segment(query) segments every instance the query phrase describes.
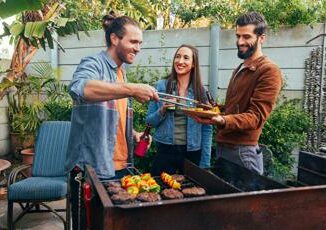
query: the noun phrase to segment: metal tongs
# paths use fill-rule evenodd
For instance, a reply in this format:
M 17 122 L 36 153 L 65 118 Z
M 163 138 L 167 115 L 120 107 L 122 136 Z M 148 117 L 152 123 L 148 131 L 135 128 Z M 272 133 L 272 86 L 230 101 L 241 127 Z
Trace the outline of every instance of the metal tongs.
M 163 93 L 162 92 L 158 92 L 156 93 L 160 96 L 159 99 L 161 101 L 173 104 L 185 107 L 189 107 L 194 108 L 199 107 L 205 109 L 212 109 L 212 106 L 208 104 L 204 104 L 199 102 L 199 101 L 189 98 L 175 95 Z M 170 100 L 164 97 L 174 98 L 187 101 L 191 102 L 189 104 L 185 104 L 180 102 Z

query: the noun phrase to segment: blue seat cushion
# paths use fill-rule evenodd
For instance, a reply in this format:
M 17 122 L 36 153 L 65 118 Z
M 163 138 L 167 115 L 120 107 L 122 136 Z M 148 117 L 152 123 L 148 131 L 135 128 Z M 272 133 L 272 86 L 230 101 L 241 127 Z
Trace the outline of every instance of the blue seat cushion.
M 65 197 L 67 193 L 67 177 L 31 177 L 26 179 L 25 179 L 15 183 L 9 186 L 8 191 L 8 200 L 13 201 L 22 201 L 26 200 L 33 201 L 43 201 L 60 199 Z

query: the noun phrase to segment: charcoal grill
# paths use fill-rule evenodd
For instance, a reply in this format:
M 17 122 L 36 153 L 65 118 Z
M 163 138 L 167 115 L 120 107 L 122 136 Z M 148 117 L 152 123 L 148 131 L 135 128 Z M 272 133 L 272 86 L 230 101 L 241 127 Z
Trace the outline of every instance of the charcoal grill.
M 223 159 L 218 159 L 216 166 L 211 171 L 202 169 L 185 160 L 184 171 L 185 176 L 207 190 L 207 195 L 201 197 L 187 198 L 175 200 L 163 200 L 158 202 L 136 203 L 125 205 L 114 205 L 110 199 L 105 188 L 98 178 L 93 168 L 89 166 L 86 167 L 86 181 L 91 184 L 93 196 L 91 202 L 91 223 L 92 229 L 182 229 L 290 229 L 323 229 L 326 225 L 326 185 L 308 185 L 307 181 L 303 179 L 300 187 L 290 187 L 253 173 L 248 170 Z M 314 154 L 304 152 L 300 152 L 300 162 L 306 162 L 301 159 Z M 322 174 L 323 172 L 305 165 L 306 169 Z M 326 163 L 326 158 L 319 159 Z M 305 167 L 302 163 L 298 167 Z

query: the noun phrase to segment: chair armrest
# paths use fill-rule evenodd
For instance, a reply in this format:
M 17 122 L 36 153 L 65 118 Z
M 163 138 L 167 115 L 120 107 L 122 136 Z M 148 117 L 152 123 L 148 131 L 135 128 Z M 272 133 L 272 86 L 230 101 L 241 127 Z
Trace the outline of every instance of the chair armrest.
M 16 182 L 18 175 L 20 175 L 24 178 L 27 178 L 26 174 L 22 171 L 31 167 L 31 165 L 21 165 L 19 166 L 18 166 L 13 169 L 12 170 L 9 175 L 8 179 L 7 186 L 8 187 L 12 184 Z

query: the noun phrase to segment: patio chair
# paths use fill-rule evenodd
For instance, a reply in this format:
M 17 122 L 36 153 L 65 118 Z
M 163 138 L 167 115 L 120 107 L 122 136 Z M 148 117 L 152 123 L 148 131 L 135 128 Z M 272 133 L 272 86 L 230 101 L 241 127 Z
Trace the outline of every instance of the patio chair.
M 8 229 L 14 229 L 16 222 L 29 212 L 52 212 L 62 220 L 66 229 L 70 229 L 70 216 L 69 193 L 69 189 L 67 181 L 67 175 L 64 169 L 64 164 L 66 156 L 68 141 L 70 130 L 70 122 L 62 121 L 52 121 L 48 122 L 44 122 L 40 127 L 36 141 L 34 161 L 32 168 L 32 176 L 16 182 L 16 180 L 28 166 L 20 166 L 13 170 L 9 176 L 8 183 L 8 200 L 7 221 Z M 54 209 L 43 202 L 47 202 L 65 199 L 66 197 L 66 209 Z M 13 206 L 14 202 L 18 202 L 23 210 L 14 221 L 13 218 Z M 63 212 L 66 211 L 66 220 L 57 212 Z M 41 208 L 41 206 L 46 208 L 47 209 Z

